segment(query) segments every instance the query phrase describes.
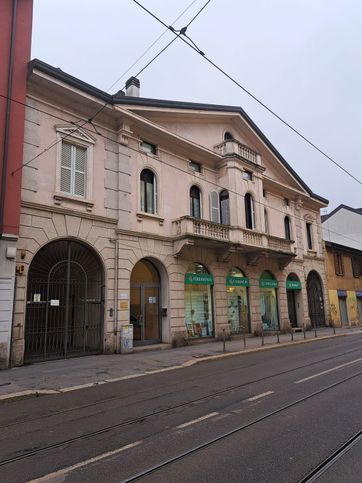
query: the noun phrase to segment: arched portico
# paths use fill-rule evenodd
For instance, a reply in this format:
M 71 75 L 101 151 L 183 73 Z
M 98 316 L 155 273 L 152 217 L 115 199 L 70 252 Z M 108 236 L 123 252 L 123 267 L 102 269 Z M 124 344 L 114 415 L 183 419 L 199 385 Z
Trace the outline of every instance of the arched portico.
M 93 249 L 78 241 L 70 239 L 63 239 L 48 243 L 37 252 L 31 263 L 28 276 L 27 293 L 27 303 L 25 323 L 25 351 L 24 358 L 25 362 L 30 362 L 71 357 L 88 354 L 94 354 L 102 352 L 103 328 L 103 308 L 104 270 L 99 258 Z

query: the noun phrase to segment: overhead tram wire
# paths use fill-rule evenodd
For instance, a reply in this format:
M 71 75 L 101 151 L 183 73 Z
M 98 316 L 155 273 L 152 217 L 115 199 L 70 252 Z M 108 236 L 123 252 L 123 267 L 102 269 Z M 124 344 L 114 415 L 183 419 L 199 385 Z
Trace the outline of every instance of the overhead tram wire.
M 42 109 L 40 109 L 12 98 L 11 97 L 9 101 L 17 103 L 26 107 L 47 115 L 61 121 L 71 124 L 73 122 L 68 119 L 53 114 Z M 304 218 L 284 211 L 278 208 L 264 203 L 258 200 L 254 199 L 254 202 L 264 207 L 275 211 L 295 219 L 296 220 L 300 220 L 304 222 Z M 243 199 L 246 196 L 238 192 L 222 186 L 215 182 L 210 180 L 204 179 L 203 181 L 222 190 L 224 189 L 233 194 Z M 173 165 L 163 160 L 159 159 L 159 162 L 171 168 L 181 172 L 190 175 L 189 171 Z M 341 233 L 330 230 L 330 232 L 338 235 L 348 240 L 352 241 L 361 245 L 362 248 L 362 242 L 353 238 L 347 236 Z M 102 134 L 96 129 L 97 134 L 102 137 L 106 140 L 113 142 L 119 145 L 122 145 L 122 143 Z M 128 145 L 128 149 L 129 149 L 135 152 L 139 153 L 139 150 Z M 84 130 L 92 133 L 93 131 L 86 127 L 83 127 Z M 0 94 L 0 97 L 7 99 L 7 96 Z M 312 225 L 319 226 L 313 222 Z M 80 121 L 84 121 L 84 119 L 80 119 Z M 141 154 L 147 155 L 145 152 Z
M 258 98 L 214 62 L 206 56 L 204 52 L 196 46 L 196 45 L 186 33 L 187 30 L 181 29 L 179 37 L 182 41 L 190 47 L 221 73 L 247 94 L 271 114 L 291 130 L 299 137 L 321 154 L 327 159 L 362 186 L 362 181 L 336 161 L 308 138 L 279 115 Z M 172 26 L 169 26 L 158 17 L 145 7 L 137 0 L 133 0 L 137 5 L 176 35 L 177 35 Z M 184 37 L 190 40 L 192 43 L 188 42 Z
M 59 139 L 52 143 L 46 148 L 31 159 L 11 172 L 12 177 L 16 173 L 21 170 L 35 160 L 65 139 L 75 132 L 72 132 L 60 137 Z M 174 30 L 173 32 L 176 36 L 158 53 L 134 76 L 137 77 L 148 67 L 182 34 L 182 30 L 177 33 Z M 84 121 L 81 125 L 76 128 L 76 131 L 83 128 L 87 124 L 92 124 L 94 120 L 107 106 L 110 102 L 105 102 L 95 113 L 92 117 Z M 206 6 L 211 0 L 208 0 L 205 5 L 201 8 L 188 24 L 189 25 L 194 21 L 203 10 Z M 79 121 L 76 123 L 72 122 L 75 126 Z M 193 2 L 189 5 L 192 6 Z
M 152 43 L 132 64 L 126 71 L 124 71 L 122 75 L 108 88 L 106 92 L 108 92 L 138 63 L 152 48 L 169 30 L 169 27 L 167 27 Z M 193 0 L 180 14 L 171 24 L 172 28 L 178 20 L 199 0 Z

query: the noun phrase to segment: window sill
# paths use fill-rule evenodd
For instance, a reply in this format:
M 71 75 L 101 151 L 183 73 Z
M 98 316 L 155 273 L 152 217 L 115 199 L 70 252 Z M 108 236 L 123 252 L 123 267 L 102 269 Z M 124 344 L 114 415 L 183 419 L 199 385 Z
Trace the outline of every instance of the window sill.
M 60 206 L 61 206 L 64 201 L 69 201 L 81 204 L 86 206 L 86 210 L 88 211 L 92 211 L 94 204 L 94 202 L 88 199 L 74 196 L 64 193 L 57 192 L 53 194 L 54 204 Z
M 310 256 L 317 256 L 317 251 L 312 249 L 307 249 L 307 254 Z
M 140 223 L 144 218 L 148 219 L 152 219 L 158 222 L 160 226 L 163 226 L 164 222 L 164 218 L 156 214 L 147 213 L 143 212 L 139 212 L 136 214 L 137 218 L 137 219 Z

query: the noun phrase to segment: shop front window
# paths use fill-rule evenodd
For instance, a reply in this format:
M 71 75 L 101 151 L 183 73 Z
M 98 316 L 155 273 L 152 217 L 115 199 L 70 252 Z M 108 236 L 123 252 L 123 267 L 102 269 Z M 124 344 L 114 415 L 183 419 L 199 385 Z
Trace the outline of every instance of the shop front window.
M 214 330 L 212 304 L 212 295 L 213 277 L 204 266 L 198 263 L 193 263 L 189 267 L 185 277 L 185 319 L 187 335 L 190 338 L 195 338 L 210 337 L 214 336 Z
M 260 303 L 261 317 L 264 330 L 279 330 L 278 304 L 277 299 L 277 294 L 278 282 L 270 272 L 264 271 L 260 278 L 259 284 L 260 290 Z
M 249 320 L 248 297 L 249 280 L 239 268 L 233 267 L 229 272 L 226 278 L 226 285 L 228 309 L 228 320 L 230 333 L 234 334 L 246 332 L 249 332 Z

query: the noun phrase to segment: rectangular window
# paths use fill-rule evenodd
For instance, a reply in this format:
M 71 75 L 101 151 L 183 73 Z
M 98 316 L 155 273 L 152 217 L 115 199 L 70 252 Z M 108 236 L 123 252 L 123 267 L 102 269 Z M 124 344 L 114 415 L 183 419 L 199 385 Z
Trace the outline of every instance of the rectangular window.
M 351 257 L 351 261 L 352 267 L 353 277 L 358 278 L 361 276 L 362 276 L 362 260 L 358 260 L 357 258 L 353 257 Z
M 340 253 L 334 253 L 334 259 L 335 271 L 336 275 L 341 276 L 345 275 L 344 274 L 344 272 L 343 255 Z
M 306 223 L 307 242 L 308 249 L 311 250 L 313 249 L 313 243 L 312 228 L 312 224 L 310 223 Z
M 86 187 L 87 165 L 87 148 L 79 146 L 63 141 L 61 148 L 60 184 L 60 189 L 62 192 L 81 197 L 86 197 Z
M 251 171 L 245 170 L 244 170 L 242 174 L 243 179 L 249 181 L 253 180 L 252 179 L 253 173 Z
M 146 141 L 141 141 L 140 145 L 140 149 L 148 154 L 157 155 L 157 146 L 153 144 Z
M 202 169 L 202 167 L 200 163 L 194 161 L 190 161 L 189 164 L 190 169 L 195 172 L 201 173 Z

